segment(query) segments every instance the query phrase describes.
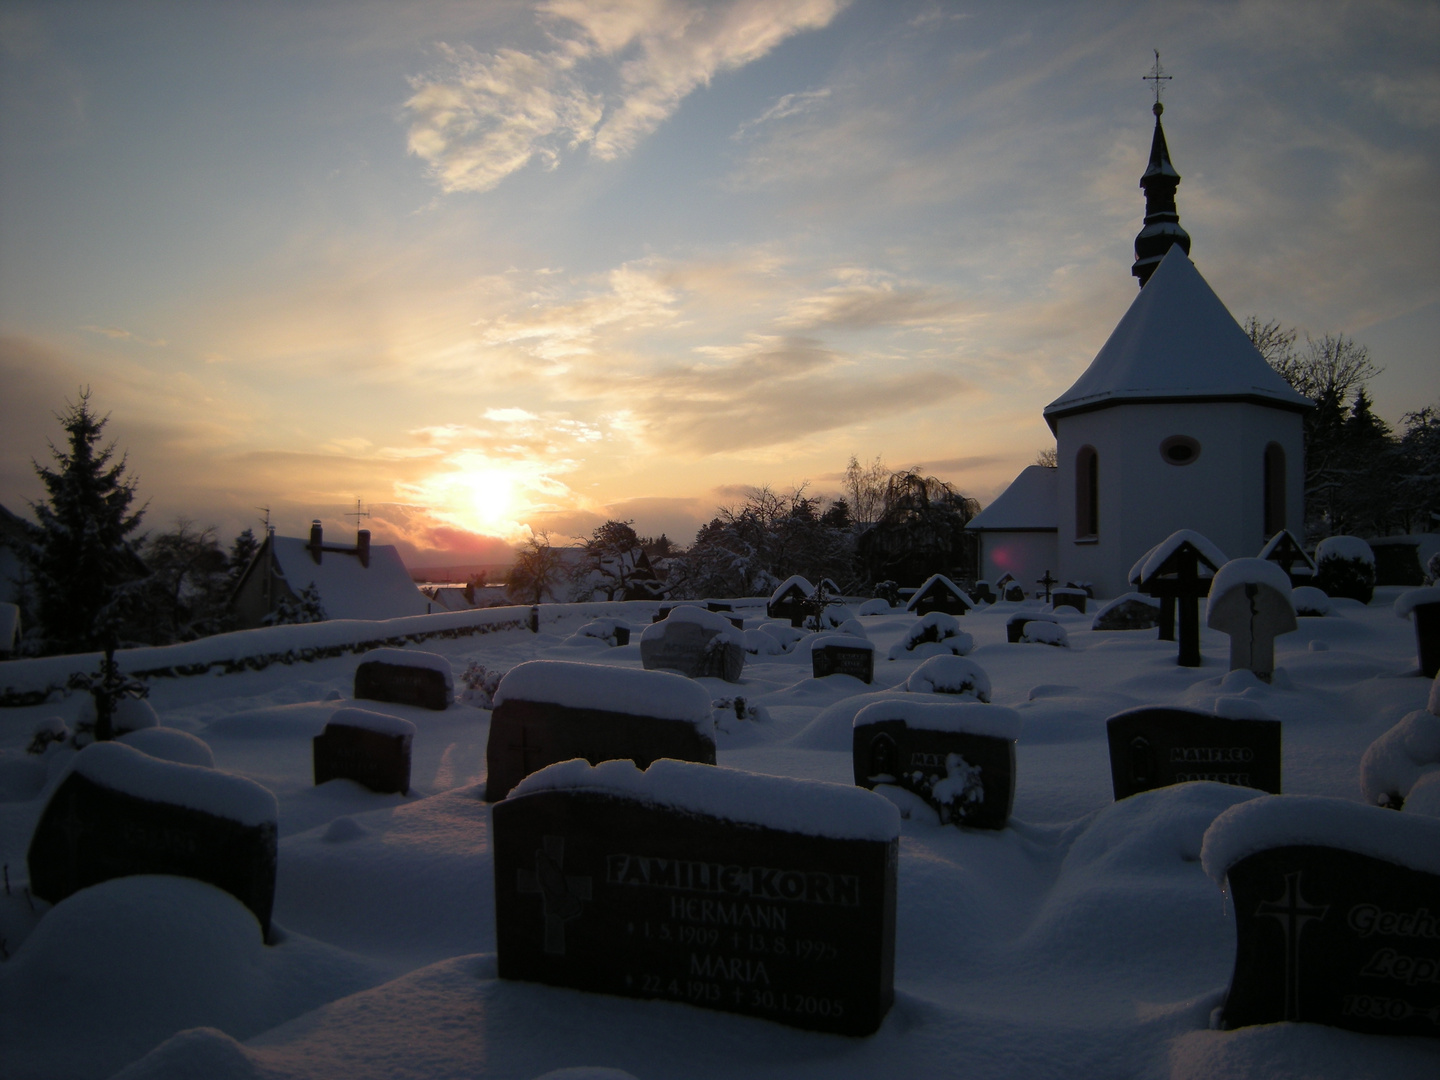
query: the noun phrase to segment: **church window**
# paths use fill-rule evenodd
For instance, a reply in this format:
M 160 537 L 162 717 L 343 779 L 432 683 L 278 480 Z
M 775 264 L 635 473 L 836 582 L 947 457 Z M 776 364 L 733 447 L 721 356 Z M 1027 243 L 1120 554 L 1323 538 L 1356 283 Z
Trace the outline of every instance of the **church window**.
M 1163 459 L 1170 464 L 1180 466 L 1192 464 L 1199 456 L 1201 451 L 1201 447 L 1198 441 L 1188 436 L 1176 435 L 1165 439 L 1160 446 L 1160 452 Z
M 1286 527 L 1286 499 L 1285 452 L 1279 444 L 1272 442 L 1265 447 L 1263 463 L 1263 500 L 1265 537 L 1271 537 Z
M 1076 463 L 1076 540 L 1098 538 L 1099 501 L 1098 454 L 1094 447 L 1086 445 L 1077 452 Z

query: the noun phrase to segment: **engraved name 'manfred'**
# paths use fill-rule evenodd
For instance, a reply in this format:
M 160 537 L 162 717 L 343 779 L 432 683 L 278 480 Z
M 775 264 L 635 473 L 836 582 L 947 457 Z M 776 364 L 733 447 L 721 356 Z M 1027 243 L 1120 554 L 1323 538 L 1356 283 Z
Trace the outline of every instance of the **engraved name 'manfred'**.
M 1347 917 L 1348 926 L 1364 939 L 1374 934 L 1411 938 L 1440 939 L 1440 917 L 1431 913 L 1428 908 L 1422 907 L 1412 912 L 1387 911 L 1374 904 L 1360 904 L 1351 909 Z
M 1255 754 L 1250 747 L 1173 747 L 1170 752 L 1170 762 L 1175 763 L 1216 764 L 1240 764 L 1252 762 Z
M 860 906 L 860 880 L 858 876 L 816 871 L 803 871 L 673 859 L 618 853 L 607 856 L 606 878 L 607 884 L 645 887 L 827 905 Z

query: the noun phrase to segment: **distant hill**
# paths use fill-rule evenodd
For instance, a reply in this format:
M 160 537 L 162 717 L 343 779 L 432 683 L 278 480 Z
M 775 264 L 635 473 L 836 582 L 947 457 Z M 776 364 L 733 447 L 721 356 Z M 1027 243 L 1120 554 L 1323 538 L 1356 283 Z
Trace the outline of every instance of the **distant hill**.
M 489 582 L 502 583 L 510 567 L 510 563 L 473 563 L 441 566 L 412 566 L 407 568 L 412 579 L 417 582 L 465 584 L 473 575 L 484 571 Z

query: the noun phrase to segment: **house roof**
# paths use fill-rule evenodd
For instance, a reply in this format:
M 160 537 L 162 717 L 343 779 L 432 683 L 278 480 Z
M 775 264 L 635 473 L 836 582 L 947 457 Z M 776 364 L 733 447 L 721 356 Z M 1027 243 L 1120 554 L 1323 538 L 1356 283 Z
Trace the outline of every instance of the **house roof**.
M 1057 489 L 1058 470 L 1032 464 L 1022 471 L 1011 484 L 984 510 L 968 523 L 967 529 L 979 531 L 1033 531 L 1058 530 Z
M 1220 401 L 1248 401 L 1288 410 L 1305 410 L 1312 404 L 1270 367 L 1179 245 L 1171 248 L 1085 372 L 1066 392 L 1047 406 L 1043 413 L 1053 429 L 1057 418 L 1132 401 L 1165 402 L 1193 400 Z
M 427 601 L 411 578 L 393 545 L 371 545 L 368 566 L 362 565 L 354 548 L 325 544 L 321 552 L 321 561 L 317 564 L 312 557 L 309 542 L 298 537 L 271 537 L 276 568 L 296 595 L 313 582 L 328 618 L 372 620 L 427 614 Z

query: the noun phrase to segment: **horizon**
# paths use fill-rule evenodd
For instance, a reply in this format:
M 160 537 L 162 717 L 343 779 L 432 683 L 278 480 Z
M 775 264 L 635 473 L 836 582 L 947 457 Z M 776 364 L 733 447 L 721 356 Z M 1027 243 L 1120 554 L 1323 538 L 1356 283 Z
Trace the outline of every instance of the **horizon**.
M 0 17 L 0 386 L 0 503 L 19 515 L 44 494 L 30 467 L 62 433 L 53 417 L 85 385 L 149 507 L 143 527 L 161 532 L 182 514 L 227 542 L 269 508 L 281 535 L 304 535 L 313 517 L 338 536 L 361 499 L 372 534 L 416 569 L 506 563 L 527 534 L 573 541 L 610 518 L 688 546 L 699 526 L 753 486 L 837 496 L 849 456 L 937 475 L 986 505 L 1052 440 L 1040 412 L 1082 373 L 1138 292 L 1130 272 L 1153 122 L 1148 72 L 1157 48 L 1166 74 L 1164 122 L 1193 260 L 1233 315 L 1356 339 L 1383 370 L 1369 386 L 1376 413 L 1398 430 L 1405 412 L 1440 403 L 1440 274 L 1436 274 L 1440 11 L 1432 6 L 1244 3 L 1168 11 L 1137 3 L 1006 5 L 865 0 L 425 3 L 263 4 L 234 9 L 107 1 L 77 7 L 15 2 Z

